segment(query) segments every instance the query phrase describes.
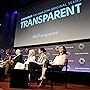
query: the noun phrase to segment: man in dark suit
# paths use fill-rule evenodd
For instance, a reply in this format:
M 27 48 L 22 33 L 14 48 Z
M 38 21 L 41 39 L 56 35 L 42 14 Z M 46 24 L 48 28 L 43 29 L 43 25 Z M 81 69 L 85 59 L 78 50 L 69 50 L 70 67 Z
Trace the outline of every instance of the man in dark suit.
M 23 57 L 21 53 L 21 50 L 19 49 L 18 48 L 15 52 L 16 56 L 13 58 L 13 62 L 14 62 L 13 66 L 15 66 L 17 62 L 24 63 Z

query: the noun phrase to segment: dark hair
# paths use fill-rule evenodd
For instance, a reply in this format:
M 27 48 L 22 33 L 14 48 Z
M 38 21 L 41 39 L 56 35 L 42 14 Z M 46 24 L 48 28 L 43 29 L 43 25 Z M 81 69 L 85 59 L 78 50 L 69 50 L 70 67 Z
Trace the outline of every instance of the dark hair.
M 43 48 L 40 48 L 41 51 L 43 51 L 43 53 L 47 51 Z
M 7 54 L 11 55 L 11 53 L 10 49 L 8 49 L 6 50 Z
M 66 53 L 67 51 L 65 47 L 66 46 L 61 45 L 60 47 L 63 47 L 63 54 L 68 54 Z

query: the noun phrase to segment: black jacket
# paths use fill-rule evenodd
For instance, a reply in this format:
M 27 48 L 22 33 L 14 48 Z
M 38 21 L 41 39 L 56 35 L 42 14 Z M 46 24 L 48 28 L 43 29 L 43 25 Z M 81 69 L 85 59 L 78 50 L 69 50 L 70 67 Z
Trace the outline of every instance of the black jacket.
M 24 63 L 23 57 L 24 56 L 20 55 L 18 56 L 13 60 L 14 62 L 14 66 L 15 66 L 17 62 Z

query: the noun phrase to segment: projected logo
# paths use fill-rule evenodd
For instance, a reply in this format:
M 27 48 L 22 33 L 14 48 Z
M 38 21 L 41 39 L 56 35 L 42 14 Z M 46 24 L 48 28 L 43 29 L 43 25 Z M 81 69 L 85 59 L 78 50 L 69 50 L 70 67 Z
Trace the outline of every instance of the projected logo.
M 55 49 L 57 52 L 59 50 L 59 46 L 56 46 Z
M 39 24 L 44 23 L 49 21 L 58 19 L 66 17 L 73 15 L 78 14 L 81 12 L 81 7 L 82 5 L 81 0 L 75 0 L 75 1 L 64 3 L 61 5 L 56 6 L 46 10 L 36 13 L 32 15 L 26 16 L 28 17 L 21 18 L 20 25 L 21 29 L 33 26 Z
M 83 50 L 85 46 L 84 44 L 80 43 L 78 47 L 80 50 Z
M 28 48 L 26 48 L 25 51 L 25 53 L 28 53 Z
M 2 49 L 1 48 L 0 53 L 4 53 L 4 49 Z
M 86 61 L 84 58 L 80 58 L 79 60 L 79 64 L 82 65 L 84 65 Z

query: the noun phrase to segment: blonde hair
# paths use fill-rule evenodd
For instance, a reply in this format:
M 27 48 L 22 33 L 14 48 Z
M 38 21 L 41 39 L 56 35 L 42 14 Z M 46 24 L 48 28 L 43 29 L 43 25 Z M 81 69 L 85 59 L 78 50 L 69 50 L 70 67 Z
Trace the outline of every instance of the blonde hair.
M 6 52 L 7 54 L 11 55 L 11 53 L 10 49 L 7 49 Z
M 35 56 L 35 51 L 36 50 L 33 49 L 29 50 L 28 57 L 29 55 L 30 57 L 29 53 L 30 54 L 33 56 Z

